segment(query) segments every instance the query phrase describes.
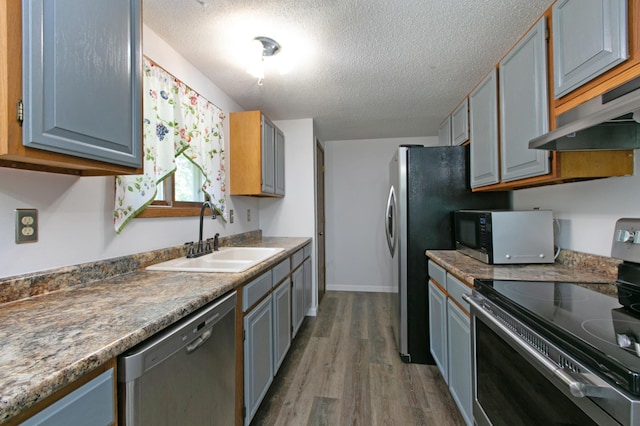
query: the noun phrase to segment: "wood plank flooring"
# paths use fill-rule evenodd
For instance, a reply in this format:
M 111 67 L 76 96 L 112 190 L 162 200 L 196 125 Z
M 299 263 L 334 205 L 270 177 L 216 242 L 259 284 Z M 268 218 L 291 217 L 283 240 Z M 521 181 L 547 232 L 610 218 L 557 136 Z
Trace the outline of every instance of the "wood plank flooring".
M 404 363 L 400 360 L 392 333 L 390 311 L 391 295 L 384 293 L 326 292 L 316 317 L 307 317 L 292 344 L 291 348 L 251 424 L 253 425 L 465 425 L 450 395 L 447 387 L 435 366 Z

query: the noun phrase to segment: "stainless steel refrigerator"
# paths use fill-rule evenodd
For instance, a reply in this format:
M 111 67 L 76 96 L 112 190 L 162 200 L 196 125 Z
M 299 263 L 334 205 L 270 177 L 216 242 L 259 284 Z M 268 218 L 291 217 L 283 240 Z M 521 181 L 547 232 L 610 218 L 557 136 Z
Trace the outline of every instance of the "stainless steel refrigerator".
M 428 276 L 426 250 L 455 249 L 453 221 L 453 211 L 460 209 L 493 208 L 511 208 L 511 196 L 509 192 L 472 192 L 469 183 L 469 148 L 464 146 L 444 147 L 400 146 L 390 162 L 390 178 L 391 184 L 385 214 L 385 228 L 390 254 L 393 260 L 392 277 L 394 295 L 392 324 L 399 354 L 404 362 L 434 364 L 429 345 L 429 325 L 427 291 Z

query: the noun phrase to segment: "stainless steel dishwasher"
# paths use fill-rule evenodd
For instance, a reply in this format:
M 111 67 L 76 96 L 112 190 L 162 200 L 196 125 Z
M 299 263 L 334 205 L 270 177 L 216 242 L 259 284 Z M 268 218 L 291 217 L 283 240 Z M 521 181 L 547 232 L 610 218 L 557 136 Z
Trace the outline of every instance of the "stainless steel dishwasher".
M 119 423 L 126 426 L 143 425 L 234 425 L 235 397 L 235 370 L 236 362 L 235 339 L 235 323 L 236 291 L 199 310 L 123 354 L 118 358 L 118 373 Z

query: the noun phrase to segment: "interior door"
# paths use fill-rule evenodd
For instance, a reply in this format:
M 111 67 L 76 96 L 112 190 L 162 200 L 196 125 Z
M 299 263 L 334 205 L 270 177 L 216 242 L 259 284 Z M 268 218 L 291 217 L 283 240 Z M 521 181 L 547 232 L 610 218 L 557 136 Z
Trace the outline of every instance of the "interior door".
M 318 306 L 326 290 L 325 248 L 325 210 L 324 167 L 324 151 L 318 139 L 316 139 L 316 201 L 317 241 L 317 272 Z

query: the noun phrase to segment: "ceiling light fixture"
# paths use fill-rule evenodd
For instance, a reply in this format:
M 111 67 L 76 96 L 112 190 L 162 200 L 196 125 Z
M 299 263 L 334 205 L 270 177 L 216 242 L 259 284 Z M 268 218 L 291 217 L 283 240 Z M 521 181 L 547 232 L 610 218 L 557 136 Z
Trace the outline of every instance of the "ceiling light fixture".
M 258 79 L 258 85 L 261 86 L 263 85 L 265 66 L 265 58 L 269 58 L 275 56 L 282 49 L 279 43 L 269 37 L 259 36 L 254 39 L 256 47 L 256 50 L 260 50 L 260 58 L 258 62 L 249 67 L 247 71 Z

